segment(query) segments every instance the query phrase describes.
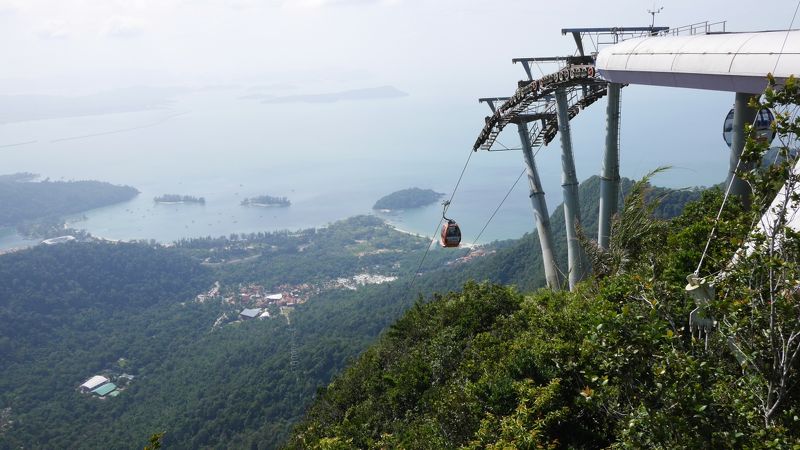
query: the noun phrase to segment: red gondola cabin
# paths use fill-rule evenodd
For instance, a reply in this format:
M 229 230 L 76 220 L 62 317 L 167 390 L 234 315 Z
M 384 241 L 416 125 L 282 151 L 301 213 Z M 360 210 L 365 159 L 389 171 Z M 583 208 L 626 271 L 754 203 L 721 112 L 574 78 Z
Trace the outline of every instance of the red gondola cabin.
M 460 229 L 458 225 L 454 220 L 448 219 L 446 223 L 442 227 L 440 243 L 442 247 L 458 247 L 460 243 L 461 239 L 461 233 Z

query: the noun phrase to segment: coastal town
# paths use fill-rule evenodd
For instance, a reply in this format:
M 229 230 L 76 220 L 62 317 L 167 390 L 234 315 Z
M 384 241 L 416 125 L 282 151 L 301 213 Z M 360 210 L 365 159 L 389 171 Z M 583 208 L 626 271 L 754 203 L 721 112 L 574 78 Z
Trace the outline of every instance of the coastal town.
M 263 320 L 282 316 L 289 320 L 289 315 L 295 306 L 305 303 L 313 296 L 327 290 L 338 289 L 356 290 L 366 285 L 379 284 L 395 281 L 398 277 L 377 274 L 361 273 L 350 277 L 342 277 L 318 283 L 282 284 L 269 291 L 261 284 L 254 283 L 242 284 L 230 289 L 224 289 L 220 282 L 216 281 L 209 290 L 197 295 L 194 301 L 198 303 L 205 303 L 211 301 L 216 301 L 236 312 L 226 311 L 216 321 L 211 329 L 215 329 L 227 323 L 237 323 L 248 320 L 259 319 Z

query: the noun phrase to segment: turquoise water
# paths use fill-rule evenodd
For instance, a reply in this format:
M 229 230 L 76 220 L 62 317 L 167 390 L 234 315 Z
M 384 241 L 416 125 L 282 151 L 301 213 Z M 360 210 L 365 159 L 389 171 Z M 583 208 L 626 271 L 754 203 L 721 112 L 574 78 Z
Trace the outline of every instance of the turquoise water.
M 228 89 L 193 93 L 180 97 L 167 107 L 149 111 L 0 124 L 0 146 L 16 143 L 28 144 L 0 148 L 2 173 L 29 171 L 54 179 L 93 179 L 134 186 L 142 193 L 131 201 L 88 212 L 69 221 L 70 225 L 109 239 L 154 239 L 162 243 L 184 238 L 323 226 L 352 215 L 373 213 L 371 207 L 378 198 L 396 190 L 416 186 L 451 193 L 483 121 L 484 109 L 471 100 L 445 102 L 435 98 L 418 97 L 324 104 L 264 104 L 240 98 L 242 89 Z M 524 167 L 520 152 L 474 153 L 448 213 L 461 223 L 465 241 L 471 243 Z M 637 176 L 660 164 L 696 165 L 697 152 L 650 138 L 649 130 L 627 134 L 623 125 L 623 175 Z M 604 104 L 585 112 L 572 123 L 579 178 L 598 172 L 604 132 Z M 520 237 L 534 227 L 524 176 L 482 236 L 479 242 Z M 718 150 L 707 152 L 703 170 L 674 169 L 660 184 L 685 187 L 716 182 L 725 175 L 726 154 Z M 430 236 L 442 213 L 438 204 L 382 216 L 402 229 Z M 558 141 L 536 156 L 551 211 L 561 201 Z M 241 199 L 264 194 L 289 197 L 293 205 L 288 208 L 240 207 Z M 206 197 L 206 204 L 155 205 L 152 197 L 168 193 Z M 31 244 L 11 230 L 0 231 L 0 250 Z M 626 109 L 631 129 L 642 128 L 640 116 Z M 517 146 L 514 132 L 499 139 L 511 148 Z M 706 106 L 714 111 L 727 109 L 725 101 Z M 647 108 L 646 102 L 631 101 L 630 109 Z M 625 153 L 626 149 L 644 147 L 655 151 Z M 704 145 L 719 146 L 715 132 Z

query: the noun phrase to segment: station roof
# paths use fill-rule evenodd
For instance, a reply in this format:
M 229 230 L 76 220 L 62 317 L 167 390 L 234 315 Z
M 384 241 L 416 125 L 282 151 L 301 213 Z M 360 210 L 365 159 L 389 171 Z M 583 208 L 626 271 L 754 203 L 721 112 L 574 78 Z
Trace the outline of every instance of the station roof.
M 629 39 L 603 49 L 597 54 L 596 67 L 602 78 L 615 83 L 654 85 L 752 93 L 761 93 L 767 85 L 766 75 L 771 72 L 779 82 L 793 74 L 800 75 L 800 30 L 738 33 L 714 33 L 684 36 L 653 36 Z

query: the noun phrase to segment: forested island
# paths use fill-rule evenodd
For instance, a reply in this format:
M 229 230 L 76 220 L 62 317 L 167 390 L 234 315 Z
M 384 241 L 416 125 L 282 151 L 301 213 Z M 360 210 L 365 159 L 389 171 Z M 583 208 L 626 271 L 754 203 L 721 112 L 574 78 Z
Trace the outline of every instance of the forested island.
M 7 175 L 0 175 L 0 207 L 0 226 L 18 226 L 24 223 L 46 219 L 53 220 L 62 216 L 81 212 L 130 200 L 140 193 L 133 187 L 115 185 L 105 182 L 87 180 L 75 181 L 52 181 L 48 178 L 37 182 L 39 175 L 31 173 L 16 173 Z
M 246 206 L 270 206 L 287 207 L 291 205 L 290 200 L 286 197 L 279 197 L 267 195 L 263 195 L 250 198 L 246 198 L 242 200 L 241 205 Z
M 409 209 L 425 206 L 435 202 L 445 194 L 436 192 L 430 189 L 423 189 L 415 187 L 394 192 L 383 197 L 378 200 L 373 207 L 373 209 L 380 210 L 386 210 Z
M 154 201 L 158 203 L 190 203 L 205 204 L 205 200 L 204 197 L 196 197 L 187 195 L 169 194 L 163 194 L 165 195 L 158 196 L 154 198 Z

